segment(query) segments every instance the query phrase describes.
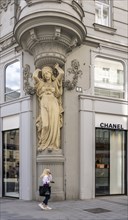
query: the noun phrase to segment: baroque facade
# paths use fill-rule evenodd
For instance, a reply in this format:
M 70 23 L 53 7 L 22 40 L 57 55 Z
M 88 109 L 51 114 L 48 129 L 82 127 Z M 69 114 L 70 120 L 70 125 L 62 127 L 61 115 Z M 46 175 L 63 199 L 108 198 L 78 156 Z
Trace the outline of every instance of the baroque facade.
M 40 175 L 44 168 L 49 168 L 52 172 L 55 182 L 52 186 L 52 200 L 77 199 L 84 199 L 95 198 L 95 196 L 110 195 L 126 195 L 128 192 L 127 180 L 128 176 L 128 72 L 127 68 L 128 64 L 128 4 L 127 0 L 120 0 L 116 1 L 106 0 L 0 0 L 0 120 L 0 165 L 0 174 L 1 178 L 0 189 L 0 197 L 5 196 L 16 197 L 25 200 L 40 199 L 38 192 L 38 188 L 40 184 Z M 52 129 L 55 134 L 55 127 L 60 129 L 57 138 L 56 144 L 43 145 L 46 133 L 42 132 L 42 128 L 49 120 L 54 121 Z M 47 80 L 43 78 L 45 73 L 43 71 L 46 66 L 52 76 L 51 84 L 45 84 Z M 55 120 L 45 112 L 52 106 L 53 99 L 57 102 L 51 111 L 55 116 Z M 60 75 L 64 74 L 62 81 L 60 81 Z M 60 118 L 56 117 L 59 110 Z M 44 98 L 44 90 L 47 91 L 47 99 L 46 92 Z M 48 99 L 55 94 L 55 98 Z M 50 132 L 47 138 L 52 137 Z M 38 80 L 36 86 L 34 79 Z M 57 120 L 60 120 L 58 125 Z

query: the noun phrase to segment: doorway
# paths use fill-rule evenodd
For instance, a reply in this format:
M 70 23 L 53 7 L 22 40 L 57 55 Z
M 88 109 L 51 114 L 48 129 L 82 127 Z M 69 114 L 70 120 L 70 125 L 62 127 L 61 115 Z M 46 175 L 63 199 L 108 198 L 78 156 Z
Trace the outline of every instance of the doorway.
M 96 162 L 95 183 L 96 186 L 95 189 L 96 196 L 101 195 L 105 195 L 126 194 L 126 131 L 122 130 L 118 130 L 102 129 L 96 128 L 96 158 L 95 162 Z
M 3 134 L 3 196 L 5 196 L 19 198 L 19 130 L 10 130 L 8 131 L 4 131 Z

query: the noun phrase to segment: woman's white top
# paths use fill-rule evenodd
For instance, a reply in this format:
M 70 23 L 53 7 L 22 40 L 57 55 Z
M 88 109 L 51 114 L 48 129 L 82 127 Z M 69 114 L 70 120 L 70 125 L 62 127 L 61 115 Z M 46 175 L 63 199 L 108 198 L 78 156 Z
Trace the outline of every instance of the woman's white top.
M 43 185 L 45 184 L 49 184 L 52 180 L 52 175 L 45 175 L 45 177 L 44 175 L 42 179 Z

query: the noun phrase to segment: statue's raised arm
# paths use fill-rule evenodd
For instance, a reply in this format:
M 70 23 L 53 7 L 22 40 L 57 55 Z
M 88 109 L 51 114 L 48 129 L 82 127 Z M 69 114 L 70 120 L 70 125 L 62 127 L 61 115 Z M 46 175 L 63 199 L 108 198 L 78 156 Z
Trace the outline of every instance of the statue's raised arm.
M 58 63 L 57 64 L 56 63 L 54 67 L 58 72 L 58 77 L 57 75 L 58 80 L 62 80 L 62 79 L 64 75 L 64 70 L 60 67 Z
M 37 84 L 40 80 L 39 76 L 39 72 L 41 72 L 41 70 L 40 69 L 36 69 L 33 74 L 33 78 Z
M 60 64 L 56 64 L 53 68 L 50 66 L 45 66 L 41 69 L 43 70 L 38 69 L 37 68 L 33 74 L 33 78 L 35 81 L 35 88 L 39 103 L 39 114 L 36 121 L 37 130 L 38 138 L 38 152 L 40 152 L 46 149 L 55 150 L 59 150 L 60 148 L 60 129 L 62 126 L 62 115 L 63 111 L 62 104 L 62 99 L 61 101 L 63 89 L 62 88 L 62 80 L 64 73 L 63 69 L 58 65 Z M 57 72 L 57 78 L 54 74 L 54 70 L 58 71 Z

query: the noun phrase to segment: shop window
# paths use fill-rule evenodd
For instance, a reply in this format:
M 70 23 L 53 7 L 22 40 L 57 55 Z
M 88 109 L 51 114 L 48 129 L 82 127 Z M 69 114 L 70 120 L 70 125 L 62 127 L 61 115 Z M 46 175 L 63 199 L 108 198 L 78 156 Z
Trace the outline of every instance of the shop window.
M 11 130 L 7 131 L 4 131 L 3 134 L 3 194 L 4 196 L 17 197 L 18 199 L 19 195 L 19 165 L 20 167 L 19 160 L 19 130 Z
M 126 142 L 126 131 L 122 130 L 120 130 L 100 129 L 96 128 L 96 171 L 95 175 L 96 179 L 95 178 L 96 188 L 96 196 L 103 195 L 125 194 L 126 194 Z
M 10 64 L 6 67 L 5 74 L 5 101 L 7 101 L 15 99 L 19 97 L 20 97 L 20 62 L 18 61 L 15 62 Z
M 96 0 L 95 3 L 95 23 L 100 24 L 106 26 L 111 26 L 111 9 L 110 0 Z
M 124 99 L 125 93 L 125 86 L 124 67 L 122 63 L 122 62 L 114 60 L 107 59 L 100 57 L 96 57 L 95 61 L 94 76 L 94 91 L 95 95 L 102 96 L 112 97 L 113 98 Z

